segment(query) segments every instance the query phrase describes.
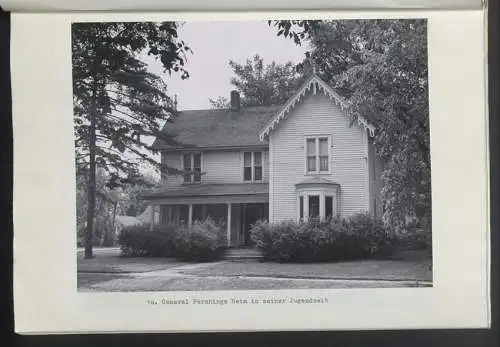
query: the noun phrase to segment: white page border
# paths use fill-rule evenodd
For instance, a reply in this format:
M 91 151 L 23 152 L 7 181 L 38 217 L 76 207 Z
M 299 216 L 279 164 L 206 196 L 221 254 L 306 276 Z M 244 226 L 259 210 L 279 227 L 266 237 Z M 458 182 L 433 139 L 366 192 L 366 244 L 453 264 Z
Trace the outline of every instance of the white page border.
M 424 9 L 428 10 L 441 9 L 481 9 L 485 3 L 481 0 L 310 0 L 306 2 L 298 0 L 235 0 L 231 1 L 225 0 L 213 0 L 209 1 L 199 0 L 129 0 L 125 2 L 121 0 L 0 0 L 0 4 L 6 11 L 66 11 L 140 11 L 220 11 L 239 10 L 243 11 L 282 10 L 371 10 L 397 9 L 401 10 L 412 9 Z
M 84 14 L 14 14 L 12 18 L 12 72 L 14 151 L 14 259 L 15 329 L 22 333 L 212 331 L 325 330 L 415 329 L 424 328 L 483 328 L 489 326 L 489 238 L 487 124 L 485 97 L 485 50 L 484 13 L 480 11 L 447 12 L 358 12 L 274 13 L 216 13 L 166 14 L 162 13 Z M 433 216 L 433 263 L 434 286 L 430 288 L 302 290 L 218 292 L 124 293 L 76 293 L 75 227 L 75 196 L 71 69 L 70 25 L 72 21 L 207 20 L 239 20 L 288 17 L 315 18 L 399 18 L 424 17 L 429 19 L 428 26 Z M 254 305 L 150 306 L 143 302 L 149 298 L 198 296 L 217 297 L 287 296 L 300 294 L 310 296 L 318 295 L 329 297 L 329 305 L 263 306 Z

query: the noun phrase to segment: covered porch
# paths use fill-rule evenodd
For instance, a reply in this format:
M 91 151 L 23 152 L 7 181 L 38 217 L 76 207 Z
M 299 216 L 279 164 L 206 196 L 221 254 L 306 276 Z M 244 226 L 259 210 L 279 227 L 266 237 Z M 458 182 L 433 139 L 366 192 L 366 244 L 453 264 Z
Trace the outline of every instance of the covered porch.
M 145 197 L 150 203 L 155 214 L 159 214 L 159 220 L 151 219 L 150 224 L 152 229 L 158 221 L 160 225 L 173 225 L 190 224 L 210 218 L 227 232 L 228 247 L 239 247 L 251 245 L 250 233 L 251 225 L 261 219 L 268 219 L 269 214 L 268 191 L 268 184 L 261 183 L 259 184 L 238 184 L 228 185 L 216 184 L 210 185 L 188 186 L 168 190 Z

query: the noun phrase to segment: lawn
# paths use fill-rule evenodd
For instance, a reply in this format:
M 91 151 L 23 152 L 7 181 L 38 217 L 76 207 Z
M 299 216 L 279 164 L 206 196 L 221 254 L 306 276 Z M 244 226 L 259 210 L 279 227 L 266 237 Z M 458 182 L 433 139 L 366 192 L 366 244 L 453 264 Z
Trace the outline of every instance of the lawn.
M 429 266 L 430 261 L 421 261 L 417 262 L 393 260 L 365 260 L 359 261 L 332 263 L 298 263 L 250 262 L 227 262 L 215 263 L 200 269 L 184 269 L 179 271 L 187 275 L 204 276 L 239 276 L 258 277 L 328 279 L 365 280 L 376 280 L 395 281 L 399 280 L 418 281 L 432 281 L 432 271 Z
M 427 286 L 432 285 L 431 261 L 415 257 L 404 260 L 367 260 L 333 263 L 282 263 L 251 261 L 222 261 L 210 263 L 188 263 L 169 258 L 129 257 L 121 257 L 119 249 L 109 249 L 101 251 L 96 251 L 94 259 L 84 259 L 81 250 L 77 254 L 78 268 L 78 289 L 86 291 L 140 291 L 203 290 L 272 289 L 337 288 L 396 287 Z
M 87 288 L 93 285 L 98 284 L 103 284 L 103 283 L 118 279 L 132 279 L 133 277 L 121 274 L 111 273 L 78 273 L 77 278 L 77 284 L 78 288 Z
M 77 268 L 79 273 L 112 273 L 119 274 L 148 272 L 151 271 L 165 270 L 186 264 L 187 263 L 170 258 L 132 257 L 121 257 L 119 249 L 110 249 L 108 250 L 95 250 L 93 259 L 84 259 L 82 250 L 77 252 Z

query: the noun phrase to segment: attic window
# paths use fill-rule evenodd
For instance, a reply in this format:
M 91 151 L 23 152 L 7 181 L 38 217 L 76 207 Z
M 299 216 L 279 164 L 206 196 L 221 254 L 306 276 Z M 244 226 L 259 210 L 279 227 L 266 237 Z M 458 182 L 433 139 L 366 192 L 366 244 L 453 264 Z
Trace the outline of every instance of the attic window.
M 305 167 L 306 165 L 306 173 L 310 174 L 315 173 L 330 173 L 330 159 L 331 155 L 330 150 L 330 136 L 306 136 L 305 148 L 306 160 Z

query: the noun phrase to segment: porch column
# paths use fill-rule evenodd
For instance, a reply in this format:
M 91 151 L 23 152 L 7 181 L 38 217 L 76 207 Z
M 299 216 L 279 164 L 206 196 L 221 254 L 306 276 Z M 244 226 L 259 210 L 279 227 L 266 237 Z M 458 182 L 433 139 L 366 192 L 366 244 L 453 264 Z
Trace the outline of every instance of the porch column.
M 304 195 L 304 219 L 305 221 L 309 220 L 309 195 L 305 194 Z
M 193 210 L 193 205 L 191 204 L 187 205 L 189 206 L 188 211 L 188 225 L 191 225 L 192 224 Z
M 172 206 L 168 206 L 168 220 L 167 224 L 172 224 L 173 217 L 172 214 L 173 210 L 172 212 Z
M 151 208 L 150 223 L 150 230 L 152 231 L 154 229 L 155 213 L 155 205 L 153 204 L 151 204 Z
M 326 217 L 325 206 L 325 195 L 323 191 L 319 196 L 320 202 L 319 206 L 320 208 L 320 220 L 322 220 Z
M 232 225 L 231 216 L 231 203 L 228 203 L 227 206 L 228 206 L 227 215 L 227 238 L 228 248 L 231 244 L 231 223 Z
M 246 244 L 248 240 L 247 239 L 247 228 L 246 215 L 247 205 L 248 204 L 244 203 L 242 209 L 242 224 L 243 228 L 242 229 L 243 243 L 245 243 Z

